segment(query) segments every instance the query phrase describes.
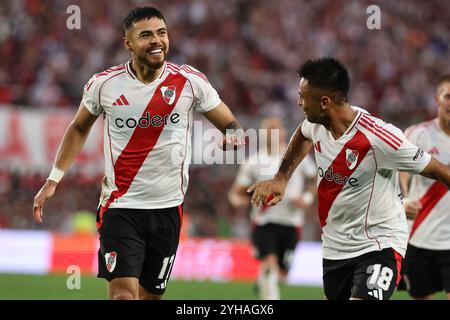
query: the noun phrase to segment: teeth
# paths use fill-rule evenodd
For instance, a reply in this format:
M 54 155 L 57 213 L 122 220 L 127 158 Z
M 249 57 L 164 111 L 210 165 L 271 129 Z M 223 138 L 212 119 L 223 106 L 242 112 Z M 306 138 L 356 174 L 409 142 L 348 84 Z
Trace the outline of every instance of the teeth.
M 161 53 L 163 51 L 160 49 L 156 49 L 149 52 L 153 54 L 157 53 Z

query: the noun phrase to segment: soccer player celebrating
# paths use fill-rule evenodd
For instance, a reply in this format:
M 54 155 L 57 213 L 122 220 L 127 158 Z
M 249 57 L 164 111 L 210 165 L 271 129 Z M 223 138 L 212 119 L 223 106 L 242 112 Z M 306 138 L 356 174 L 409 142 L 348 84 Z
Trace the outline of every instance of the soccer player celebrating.
M 329 58 L 308 60 L 299 68 L 299 105 L 304 111 L 306 119 L 297 129 L 288 146 L 279 170 L 273 179 L 256 183 L 249 188 L 249 192 L 253 191 L 252 202 L 258 205 L 265 203 L 270 206 L 282 201 L 287 183 L 293 172 L 314 144 L 315 158 L 318 168 L 318 203 L 319 219 L 322 227 L 323 253 L 323 278 L 324 292 L 327 299 L 390 299 L 400 278 L 401 263 L 406 251 L 408 231 L 399 185 L 398 171 L 417 173 L 441 181 L 450 188 L 450 169 L 446 166 L 407 140 L 399 129 L 370 115 L 362 109 L 350 105 L 347 99 L 350 81 L 347 69 L 337 60 Z
M 316 166 L 308 155 L 294 173 L 287 186 L 285 200 L 276 207 L 259 207 L 252 206 L 251 210 L 252 234 L 252 241 L 255 257 L 261 261 L 259 272 L 257 286 L 260 299 L 265 300 L 280 300 L 279 280 L 285 280 L 290 267 L 292 258 L 300 235 L 300 230 L 304 220 L 304 210 L 313 203 L 314 197 L 310 192 L 305 190 L 309 181 L 316 176 Z M 229 192 L 229 202 L 236 208 L 247 208 L 250 203 L 250 198 L 246 192 L 248 187 L 259 180 L 271 178 L 277 171 L 285 146 L 285 130 L 281 119 L 273 117 L 262 120 L 261 130 L 267 130 L 267 147 L 263 147 L 257 154 L 251 156 L 240 168 L 235 182 Z M 272 142 L 272 137 L 277 139 Z
M 400 180 L 405 197 L 404 204 L 406 212 L 415 217 L 410 232 L 410 236 L 405 259 L 405 272 L 407 288 L 412 298 L 417 299 L 433 299 L 435 293 L 443 290 L 447 292 L 447 296 L 450 300 L 450 193 L 444 184 L 420 175 L 411 176 L 407 173 L 400 173 Z M 424 150 L 446 164 L 450 164 L 450 74 L 439 79 L 435 99 L 438 109 L 438 114 L 436 119 L 418 124 L 409 128 L 405 132 L 406 137 L 421 148 L 418 155 Z
M 107 280 L 109 299 L 162 299 L 174 263 L 182 220 L 182 205 L 188 183 L 188 173 L 191 151 L 191 134 L 194 110 L 202 113 L 209 121 L 226 135 L 224 148 L 237 147 L 245 142 L 236 132 L 241 126 L 204 75 L 189 65 L 177 65 L 166 60 L 169 49 L 168 31 L 163 14 L 154 7 L 139 7 L 130 11 L 124 20 L 124 45 L 131 55 L 131 59 L 124 64 L 110 68 L 93 76 L 85 86 L 82 100 L 77 114 L 64 135 L 52 170 L 46 182 L 34 199 L 33 215 L 37 222 L 42 223 L 44 202 L 54 195 L 57 184 L 82 147 L 93 124 L 100 114 L 104 119 L 104 137 L 105 171 L 97 217 L 100 240 L 98 276 Z

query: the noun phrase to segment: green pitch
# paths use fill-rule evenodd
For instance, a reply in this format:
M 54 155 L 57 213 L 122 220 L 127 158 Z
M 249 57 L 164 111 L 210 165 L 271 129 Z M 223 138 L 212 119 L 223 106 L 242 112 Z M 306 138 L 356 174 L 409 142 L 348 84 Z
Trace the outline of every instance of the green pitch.
M 104 280 L 88 276 L 81 278 L 80 285 L 80 289 L 69 290 L 66 285 L 67 275 L 47 275 L 43 276 L 27 275 L 0 274 L 0 300 L 11 299 L 40 299 L 44 300 L 53 299 L 61 299 L 65 300 L 78 299 L 106 299 L 106 286 Z M 170 281 L 168 287 L 165 299 L 187 300 L 208 299 L 224 300 L 257 299 L 253 289 L 253 283 L 243 282 L 215 283 L 207 281 L 203 282 L 193 281 Z M 323 300 L 323 294 L 322 288 L 283 285 L 282 288 L 282 298 L 289 300 Z M 397 292 L 392 299 L 409 299 L 405 292 Z M 438 299 L 445 299 L 445 294 L 439 294 Z

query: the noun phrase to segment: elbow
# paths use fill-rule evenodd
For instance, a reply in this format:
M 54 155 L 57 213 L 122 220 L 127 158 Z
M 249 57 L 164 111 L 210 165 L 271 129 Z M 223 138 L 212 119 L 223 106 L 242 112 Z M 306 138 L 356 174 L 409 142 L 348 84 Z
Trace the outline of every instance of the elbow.
M 87 134 L 88 132 L 88 130 L 86 128 L 79 124 L 75 122 L 72 122 L 69 126 L 68 130 L 77 135 L 83 136 Z

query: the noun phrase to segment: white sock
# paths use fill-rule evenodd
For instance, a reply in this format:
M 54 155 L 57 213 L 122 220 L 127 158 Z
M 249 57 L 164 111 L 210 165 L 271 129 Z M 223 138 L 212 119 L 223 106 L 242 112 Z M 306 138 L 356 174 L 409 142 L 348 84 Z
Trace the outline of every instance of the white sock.
M 261 300 L 280 300 L 280 293 L 278 281 L 279 275 L 278 267 L 274 268 L 270 268 L 266 266 L 261 266 L 258 280 L 259 288 L 259 294 Z

